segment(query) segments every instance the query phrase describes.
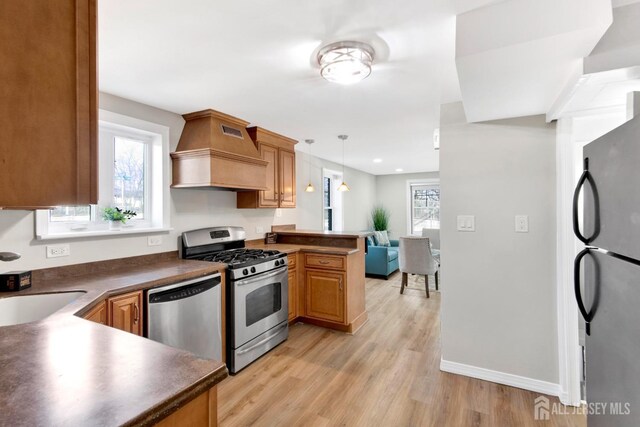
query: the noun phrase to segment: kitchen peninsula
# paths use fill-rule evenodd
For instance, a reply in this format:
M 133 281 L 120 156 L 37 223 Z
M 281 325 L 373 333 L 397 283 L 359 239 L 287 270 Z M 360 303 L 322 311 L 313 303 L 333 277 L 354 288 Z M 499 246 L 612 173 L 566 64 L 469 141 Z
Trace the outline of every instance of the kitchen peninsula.
M 364 265 L 365 245 L 364 238 L 370 233 L 364 232 L 348 232 L 296 230 L 286 226 L 274 226 L 272 230 L 277 233 L 276 243 L 267 244 L 262 240 L 247 241 L 247 246 L 265 249 L 274 249 L 288 254 L 289 268 L 289 323 L 300 321 L 354 334 L 368 319 L 365 304 L 365 274 Z
M 204 276 L 224 270 L 225 265 L 177 259 L 177 252 L 161 254 L 75 265 L 34 271 L 32 287 L 16 295 L 12 293 L 0 294 L 0 303 L 6 298 L 31 298 L 30 294 L 79 292 L 81 296 L 60 310 L 42 320 L 0 327 L 1 350 L 0 355 L 0 424 L 16 426 L 57 425 L 157 425 L 164 426 L 175 425 L 176 420 L 193 425 L 217 426 L 217 398 L 216 385 L 228 375 L 223 361 L 201 359 L 188 352 L 167 346 L 135 335 L 144 321 L 140 301 L 132 297 L 146 289 Z

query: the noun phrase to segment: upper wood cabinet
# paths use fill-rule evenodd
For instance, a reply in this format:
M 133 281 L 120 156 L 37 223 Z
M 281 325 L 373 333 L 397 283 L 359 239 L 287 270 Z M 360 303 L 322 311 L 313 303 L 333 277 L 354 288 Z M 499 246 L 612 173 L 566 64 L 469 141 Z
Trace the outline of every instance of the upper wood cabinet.
M 295 147 L 296 141 L 292 139 L 258 127 L 249 127 L 247 131 L 261 154 L 262 159 L 268 161 L 267 172 L 267 180 L 266 185 L 268 189 L 264 191 L 243 191 L 237 193 L 237 208 L 296 208 L 296 180 Z
M 96 0 L 69 0 L 41 1 L 1 0 L 0 5 L 0 79 L 2 85 L 0 100 L 0 207 L 29 208 L 97 203 L 97 131 L 98 115 L 96 17 Z
M 143 295 L 142 291 L 138 291 L 126 294 L 107 299 L 108 325 L 121 330 L 141 336 L 143 335 L 143 315 L 142 311 Z

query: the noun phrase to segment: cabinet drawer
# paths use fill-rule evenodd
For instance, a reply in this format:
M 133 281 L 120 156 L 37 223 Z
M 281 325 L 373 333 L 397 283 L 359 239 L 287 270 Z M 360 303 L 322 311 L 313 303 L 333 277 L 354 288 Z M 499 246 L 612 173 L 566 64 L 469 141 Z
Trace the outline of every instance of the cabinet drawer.
M 294 254 L 289 254 L 288 257 L 288 266 L 289 270 L 292 270 L 296 268 L 297 264 L 297 256 L 294 252 Z
M 313 267 L 325 269 L 345 270 L 346 266 L 346 260 L 344 256 L 335 255 L 313 254 L 305 254 L 305 267 Z

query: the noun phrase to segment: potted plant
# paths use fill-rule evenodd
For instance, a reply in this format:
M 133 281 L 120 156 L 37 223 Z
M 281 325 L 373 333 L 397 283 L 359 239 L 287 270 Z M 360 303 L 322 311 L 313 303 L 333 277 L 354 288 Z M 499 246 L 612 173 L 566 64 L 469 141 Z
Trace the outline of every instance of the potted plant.
M 103 210 L 102 214 L 102 218 L 107 221 L 109 221 L 109 230 L 120 230 L 122 225 L 126 223 L 126 221 L 136 216 L 136 212 L 129 210 L 124 210 L 117 207 L 108 207 Z
M 381 206 L 375 206 L 371 212 L 372 224 L 375 231 L 387 231 L 388 229 L 390 214 L 388 210 Z

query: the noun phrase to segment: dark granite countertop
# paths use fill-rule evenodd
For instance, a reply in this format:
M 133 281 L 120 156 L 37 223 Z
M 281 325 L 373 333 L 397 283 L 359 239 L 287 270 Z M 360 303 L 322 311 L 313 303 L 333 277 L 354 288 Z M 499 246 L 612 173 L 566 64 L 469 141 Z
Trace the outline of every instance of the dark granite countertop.
M 78 317 L 110 295 L 158 286 L 207 275 L 225 268 L 224 264 L 158 257 L 160 262 L 152 262 L 148 260 L 141 264 L 120 265 L 117 269 L 102 268 L 92 269 L 90 264 L 58 269 L 35 271 L 33 288 L 17 293 L 1 293 L 0 298 L 43 293 L 81 290 L 86 293 L 64 308 L 43 320 L 19 325 L 0 327 L 0 426 L 87 426 L 150 425 L 168 415 L 225 378 L 228 371 L 222 362 L 197 358 L 193 354 Z M 72 274 L 60 274 L 61 270 Z
M 252 247 L 267 250 L 277 250 L 288 254 L 300 251 L 312 253 L 319 253 L 339 255 L 348 255 L 359 252 L 359 249 L 355 248 L 347 248 L 324 246 L 308 245 L 281 243 L 271 244 L 267 244 L 262 241 L 252 241 L 247 244 Z
M 357 238 L 366 237 L 374 233 L 370 231 L 357 231 L 353 232 L 347 231 L 333 231 L 311 230 L 295 230 L 280 230 L 276 231 L 278 234 L 287 235 L 319 236 L 330 237 L 336 237 Z

